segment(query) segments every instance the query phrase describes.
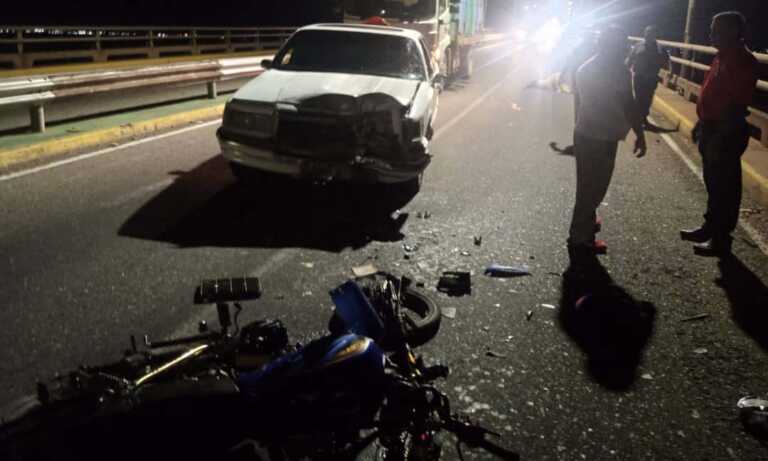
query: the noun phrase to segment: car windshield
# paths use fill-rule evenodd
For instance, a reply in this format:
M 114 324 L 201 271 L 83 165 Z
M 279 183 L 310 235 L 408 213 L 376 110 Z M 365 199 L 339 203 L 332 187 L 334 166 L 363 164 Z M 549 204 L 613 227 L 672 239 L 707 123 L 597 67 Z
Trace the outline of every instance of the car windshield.
M 423 61 L 419 52 L 417 42 L 405 37 L 373 33 L 310 30 L 297 33 L 281 50 L 275 58 L 274 68 L 286 70 L 366 74 L 414 80 L 423 80 L 425 74 Z
M 363 18 L 374 16 L 381 16 L 387 18 L 393 18 L 405 20 L 416 20 L 427 19 L 435 16 L 436 12 L 436 4 L 434 0 L 345 0 L 344 5 L 346 14 Z

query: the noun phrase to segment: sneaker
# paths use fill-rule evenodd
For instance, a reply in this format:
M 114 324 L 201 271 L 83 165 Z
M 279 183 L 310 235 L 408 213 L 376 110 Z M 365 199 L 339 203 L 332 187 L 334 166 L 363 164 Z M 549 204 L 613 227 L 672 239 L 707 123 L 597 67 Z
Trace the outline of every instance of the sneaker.
M 596 239 L 593 244 L 592 248 L 595 254 L 597 254 L 602 255 L 607 254 L 607 243 L 603 240 Z

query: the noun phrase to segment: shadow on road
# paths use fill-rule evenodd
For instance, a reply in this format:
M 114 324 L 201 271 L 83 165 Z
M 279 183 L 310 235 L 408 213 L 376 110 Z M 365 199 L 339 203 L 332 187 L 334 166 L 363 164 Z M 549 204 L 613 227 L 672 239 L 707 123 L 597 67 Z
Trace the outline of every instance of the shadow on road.
M 360 248 L 373 240 L 384 241 L 398 241 L 404 237 L 400 230 L 407 219 L 408 214 L 392 215 L 410 201 L 417 191 L 402 187 L 345 184 L 315 185 L 289 180 L 272 180 L 259 184 L 247 185 L 234 181 L 223 158 L 216 156 L 188 172 L 174 172 L 178 177 L 171 185 L 148 202 L 125 222 L 119 231 L 119 235 L 136 238 L 169 242 L 182 247 L 208 246 L 229 247 L 261 247 L 272 248 L 293 247 L 312 248 L 338 252 L 346 248 Z
M 575 156 L 574 150 L 574 146 L 570 145 L 563 147 L 559 147 L 558 142 L 549 142 L 549 146 L 551 150 L 561 155 L 568 156 Z
M 589 278 L 577 277 L 567 272 L 563 278 L 559 317 L 560 326 L 582 350 L 586 355 L 587 368 L 592 378 L 608 389 L 619 391 L 628 389 L 635 382 L 637 369 L 641 362 L 643 351 L 653 333 L 656 308 L 650 303 L 637 301 L 624 289 L 615 283 L 603 267 L 599 265 L 599 270 Z
M 721 259 L 718 265 L 722 276 L 717 280 L 717 284 L 724 290 L 731 306 L 733 319 L 742 330 L 753 338 L 763 349 L 768 350 L 768 287 L 746 266 L 736 257 Z

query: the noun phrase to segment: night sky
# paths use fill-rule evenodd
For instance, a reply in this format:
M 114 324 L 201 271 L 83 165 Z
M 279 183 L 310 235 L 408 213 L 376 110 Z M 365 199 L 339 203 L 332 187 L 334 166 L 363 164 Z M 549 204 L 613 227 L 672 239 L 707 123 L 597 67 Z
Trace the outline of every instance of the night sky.
M 10 25 L 98 25 L 237 26 L 300 25 L 315 22 L 336 20 L 339 16 L 338 0 L 219 0 L 204 2 L 172 0 L 81 0 L 59 1 L 43 0 L 26 2 L 6 0 L 0 22 Z M 597 5 L 606 5 L 605 14 L 634 34 L 639 33 L 646 24 L 657 24 L 665 38 L 682 39 L 688 0 L 582 0 Z M 698 0 L 699 10 L 695 24 L 695 42 L 707 42 L 709 19 L 714 12 L 730 9 L 740 10 L 749 18 L 751 27 L 749 42 L 754 49 L 763 50 L 768 49 L 768 29 L 764 25 L 768 19 L 768 0 Z M 508 24 L 505 13 L 510 11 L 514 0 L 489 0 L 489 25 Z

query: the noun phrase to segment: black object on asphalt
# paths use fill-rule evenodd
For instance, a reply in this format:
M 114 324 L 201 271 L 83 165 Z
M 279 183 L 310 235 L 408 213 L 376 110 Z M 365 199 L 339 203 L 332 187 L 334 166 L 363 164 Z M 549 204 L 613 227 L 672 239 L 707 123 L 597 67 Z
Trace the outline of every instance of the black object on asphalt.
M 438 283 L 437 287 L 438 291 L 445 293 L 451 296 L 460 296 L 468 294 L 471 294 L 471 274 L 468 272 L 452 271 L 448 271 L 443 273 Z
M 740 418 L 746 430 L 751 434 L 756 437 L 764 440 L 768 440 L 768 400 L 756 398 L 744 397 L 737 404 L 740 411 Z

